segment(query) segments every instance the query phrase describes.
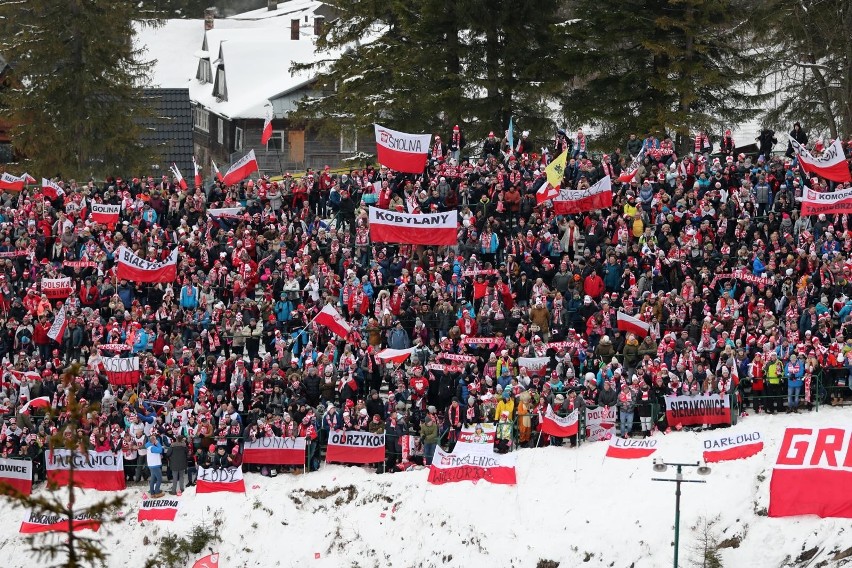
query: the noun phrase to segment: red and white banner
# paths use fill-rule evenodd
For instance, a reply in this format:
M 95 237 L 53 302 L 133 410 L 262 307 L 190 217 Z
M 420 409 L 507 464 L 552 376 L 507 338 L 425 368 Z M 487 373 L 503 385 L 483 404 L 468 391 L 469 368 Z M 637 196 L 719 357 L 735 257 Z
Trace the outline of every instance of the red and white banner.
M 579 349 L 583 348 L 583 344 L 579 341 L 563 341 L 559 342 L 552 342 L 545 344 L 546 349 L 553 349 L 556 351 L 565 350 L 563 351 L 568 351 L 572 349 Z
M 154 262 L 143 259 L 134 254 L 130 249 L 122 246 L 116 251 L 117 271 L 117 277 L 135 282 L 166 283 L 172 282 L 176 279 L 177 271 L 178 247 L 174 249 L 166 260 Z
M 219 558 L 219 553 L 213 553 L 201 558 L 194 563 L 192 568 L 218 568 L 219 564 L 218 562 Z
M 101 362 L 110 384 L 117 386 L 136 386 L 141 376 L 139 365 L 139 357 L 102 357 Z
M 45 178 L 42 178 L 41 186 L 42 188 L 42 193 L 50 199 L 54 200 L 61 196 L 65 195 L 64 189 L 54 182 Z
M 196 494 L 208 493 L 223 492 L 245 493 L 245 485 L 241 467 L 234 467 L 219 469 L 210 469 L 198 467 L 198 477 L 196 483 Z
M 70 277 L 66 277 L 62 278 L 41 278 L 41 291 L 50 299 L 65 299 L 70 295 L 73 289 L 71 279 Z
M 648 334 L 651 325 L 637 318 L 624 313 L 618 310 L 617 315 L 617 328 L 620 330 L 631 333 L 643 338 Z
M 181 173 L 174 162 L 170 168 L 170 169 L 180 188 L 186 190 L 188 186 Z
M 751 457 L 762 451 L 764 446 L 762 434 L 757 431 L 752 431 L 736 434 L 724 429 L 711 434 L 708 438 L 703 440 L 703 456 L 705 462 L 719 462 Z
M 0 176 L 0 190 L 4 190 L 16 192 L 19 192 L 23 190 L 26 182 L 21 178 L 15 176 L 4 171 Z
M 228 208 L 218 208 L 208 209 L 207 212 L 211 217 L 218 218 L 235 218 L 240 216 L 243 210 L 243 207 L 232 207 Z
M 27 185 L 31 184 L 35 184 L 37 180 L 32 176 L 26 172 L 24 172 L 20 177 L 25 183 Z
M 317 324 L 325 326 L 336 335 L 343 339 L 345 339 L 351 330 L 351 326 L 346 321 L 332 305 L 326 304 L 313 320 Z
M 263 128 L 261 138 L 261 145 L 266 146 L 271 137 L 273 132 L 272 125 L 273 114 L 271 108 L 268 108 L 266 114 Z
M 516 461 L 516 453 L 502 454 L 496 454 L 490 445 L 466 445 L 462 451 L 455 450 L 451 453 L 445 452 L 440 446 L 436 449 L 427 479 L 429 483 L 438 485 L 448 483 L 463 481 L 475 481 L 483 480 L 496 484 L 516 485 L 517 481 L 515 465 Z
M 415 347 L 404 349 L 395 349 L 387 348 L 380 351 L 375 354 L 375 358 L 378 360 L 400 364 L 407 360 L 414 352 Z
M 517 362 L 519 367 L 526 368 L 529 373 L 543 375 L 546 371 L 548 362 L 550 361 L 550 357 L 518 357 Z
M 832 144 L 827 147 L 819 157 L 814 156 L 804 147 L 791 137 L 790 142 L 797 155 L 800 164 L 807 173 L 816 175 L 835 182 L 847 182 L 852 181 L 852 176 L 839 138 L 834 140 Z
M 32 480 L 33 468 L 31 460 L 24 460 L 0 458 L 0 494 L 5 494 L 10 490 L 19 494 L 30 495 L 32 491 Z
M 166 521 L 174 521 L 178 511 L 180 501 L 176 498 L 164 498 L 160 499 L 147 499 L 143 500 L 138 512 L 137 521 L 153 521 L 157 520 Z
M 118 222 L 120 213 L 120 205 L 114 205 L 99 203 L 91 203 L 91 220 L 97 223 L 107 225 L 113 225 Z
M 585 416 L 585 441 L 601 441 L 610 439 L 616 434 L 617 412 L 615 407 L 601 407 L 594 408 L 586 407 Z
M 48 532 L 62 532 L 67 533 L 69 528 L 69 521 L 65 517 L 52 514 L 40 514 L 32 510 L 27 517 L 22 523 L 19 530 L 20 533 L 29 534 Z M 76 531 L 87 529 L 98 531 L 101 525 L 100 518 L 93 516 L 88 513 L 78 513 L 70 522 L 71 530 Z
M 242 158 L 233 164 L 226 173 L 223 178 L 224 185 L 231 185 L 236 184 L 248 177 L 259 169 L 253 148 Z
M 665 396 L 667 422 L 670 427 L 700 425 L 719 425 L 731 423 L 731 413 L 729 397 L 717 394 L 702 394 L 694 396 Z
M 829 192 L 819 192 L 806 188 L 802 197 L 797 199 L 801 204 L 801 214 L 804 216 L 810 216 L 822 214 L 845 214 L 852 213 L 852 189 Z
M 555 413 L 549 404 L 541 420 L 541 432 L 556 437 L 569 437 L 578 434 L 578 412 L 576 409 L 567 416 L 563 417 L 559 416 Z
M 543 203 L 549 200 L 552 200 L 558 198 L 560 194 L 559 188 L 552 186 L 549 182 L 545 181 L 545 182 L 536 192 L 536 198 L 537 204 Z
M 619 183 L 630 183 L 635 177 L 639 167 L 643 163 L 645 152 L 644 146 L 626 169 L 622 171 L 618 178 Z
M 496 425 L 492 423 L 480 423 L 473 425 L 466 425 L 461 428 L 456 445 L 463 444 L 488 445 L 493 446 L 496 439 Z
M 399 172 L 419 174 L 423 173 L 426 165 L 431 139 L 431 134 L 410 134 L 397 131 L 375 124 L 375 132 L 377 152 L 377 161 L 382 165 Z
M 501 348 L 505 343 L 505 338 L 501 337 L 466 337 L 461 340 L 462 344 L 471 345 L 495 345 Z
M 470 363 L 477 363 L 477 357 L 472 355 L 457 354 L 449 353 L 439 353 L 436 358 L 451 361 Z
M 246 441 L 244 445 L 243 463 L 250 464 L 281 465 L 293 465 L 304 466 L 306 457 L 306 442 L 304 437 L 293 438 L 285 437 L 264 437 L 251 441 Z
M 203 185 L 203 178 L 201 170 L 194 156 L 193 156 L 192 160 L 193 164 L 194 174 L 194 188 L 201 188 Z
M 425 245 L 455 245 L 458 241 L 458 212 L 454 210 L 442 213 L 413 214 L 389 211 L 369 206 L 369 221 L 370 237 L 373 242 L 380 242 Z
M 625 439 L 617 436 L 612 438 L 606 452 L 606 457 L 622 459 L 635 459 L 647 457 L 654 453 L 657 449 L 658 445 L 658 440 L 653 438 L 641 439 Z
M 20 408 L 20 413 L 24 414 L 30 411 L 30 409 L 36 408 L 37 409 L 47 409 L 51 407 L 51 401 L 50 397 L 46 396 L 42 396 L 28 401 Z M 33 380 L 38 380 L 37 372 Z
M 223 177 L 215 162 L 211 159 L 211 165 L 214 176 L 216 180 L 222 182 L 224 178 Z
M 63 339 L 65 330 L 67 326 L 67 320 L 64 304 L 58 312 L 47 334 L 49 338 L 59 342 Z
M 769 517 L 781 517 L 801 515 L 816 515 L 820 517 L 852 518 L 852 425 L 834 428 L 786 428 L 770 483 L 770 501 L 768 511 Z
M 385 435 L 365 432 L 336 430 L 330 432 L 326 456 L 326 462 L 351 463 L 365 464 L 383 462 L 385 458 Z
M 425 367 L 428 370 L 449 373 L 457 372 L 461 372 L 465 369 L 459 365 L 454 365 L 435 363 L 427 363 Z
M 116 351 L 118 352 L 129 351 L 133 348 L 130 345 L 121 343 L 111 343 L 97 346 L 99 350 L 104 351 Z
M 554 213 L 558 215 L 574 214 L 584 212 L 608 208 L 612 207 L 612 197 L 611 180 L 609 176 L 606 176 L 600 180 L 589 188 L 581 190 L 560 190 L 559 197 L 552 200 Z
M 72 455 L 69 450 L 47 450 L 46 455 L 47 482 L 59 485 L 67 485 L 69 478 L 69 466 L 73 458 L 74 469 L 74 485 L 83 488 L 88 488 L 105 491 L 114 491 L 126 489 L 125 483 L 123 457 L 121 453 L 89 451 L 85 453 L 76 452 Z

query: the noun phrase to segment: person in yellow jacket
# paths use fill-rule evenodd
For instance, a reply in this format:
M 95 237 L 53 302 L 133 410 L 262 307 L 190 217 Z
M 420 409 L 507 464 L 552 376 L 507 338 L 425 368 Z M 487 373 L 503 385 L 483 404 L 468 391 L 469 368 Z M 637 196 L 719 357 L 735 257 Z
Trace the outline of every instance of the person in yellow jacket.
M 511 373 L 513 365 L 513 359 L 509 355 L 508 350 L 502 350 L 496 364 L 496 376 L 500 378 L 503 374 L 503 370 L 508 368 Z
M 530 412 L 531 408 L 531 399 L 528 391 L 525 391 L 520 394 L 517 406 L 517 414 L 519 434 L 519 443 L 521 446 L 528 445 L 530 441 L 532 429 Z
M 765 368 L 765 378 L 767 402 L 766 411 L 770 414 L 774 414 L 781 409 L 783 393 L 782 390 L 782 383 L 784 375 L 784 367 L 781 361 L 777 357 L 776 352 L 770 352 L 768 361 Z
M 511 390 L 507 388 L 503 390 L 502 396 L 495 409 L 494 420 L 498 420 L 504 412 L 508 413 L 509 419 L 513 418 L 515 406 L 514 400 L 511 396 Z

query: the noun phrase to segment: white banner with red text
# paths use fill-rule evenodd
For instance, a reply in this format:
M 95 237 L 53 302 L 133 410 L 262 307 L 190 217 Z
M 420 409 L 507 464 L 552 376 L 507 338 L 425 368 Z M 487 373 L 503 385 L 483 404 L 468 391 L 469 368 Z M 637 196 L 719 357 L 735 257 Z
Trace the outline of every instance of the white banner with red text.
M 585 441 L 602 441 L 611 439 L 616 432 L 617 416 L 617 412 L 615 407 L 601 407 L 594 408 L 586 407 L 585 414 Z
M 469 444 L 460 449 L 457 445 L 452 454 L 439 447 L 436 449 L 427 479 L 429 483 L 438 485 L 455 482 L 484 480 L 491 483 L 513 485 L 517 484 L 516 469 L 516 453 L 495 454 L 491 445 L 477 445 Z

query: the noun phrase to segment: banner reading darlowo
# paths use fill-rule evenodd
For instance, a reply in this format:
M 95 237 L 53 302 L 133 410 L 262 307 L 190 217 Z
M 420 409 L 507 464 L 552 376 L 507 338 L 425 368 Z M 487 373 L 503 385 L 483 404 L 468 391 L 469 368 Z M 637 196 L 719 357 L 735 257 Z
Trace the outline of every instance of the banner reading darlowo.
M 610 439 L 615 432 L 615 428 L 617 420 L 616 407 L 611 407 L 607 408 L 603 407 L 590 408 L 586 407 L 585 413 L 586 421 L 585 437 L 586 441 L 601 441 Z
M 454 210 L 441 213 L 413 214 L 389 211 L 369 206 L 369 223 L 370 237 L 373 242 L 426 245 L 456 245 L 458 241 L 458 212 Z
M 73 456 L 69 450 L 46 450 L 46 468 L 48 481 L 60 485 L 66 485 L 69 480 L 69 467 L 73 458 L 74 470 L 74 485 L 78 487 L 95 489 L 105 491 L 113 491 L 122 490 L 126 488 L 124 473 L 123 457 L 121 453 L 87 451 L 87 453 L 74 452 Z
M 768 511 L 769 517 L 779 517 L 803 515 L 816 515 L 820 517 L 852 518 L 852 438 L 852 426 L 848 425 L 841 427 L 814 429 L 810 428 L 786 428 L 770 483 L 770 501 Z
M 10 489 L 20 494 L 26 495 L 30 495 L 32 490 L 32 463 L 29 459 L 23 460 L 0 458 L 0 495 Z
M 293 438 L 283 437 L 265 437 L 250 441 L 246 441 L 244 447 L 243 462 L 247 464 L 286 465 L 304 465 L 306 457 L 306 443 L 304 437 Z
M 491 445 L 479 445 L 467 444 L 463 452 L 447 453 L 440 446 L 436 449 L 427 479 L 430 484 L 442 484 L 463 481 L 474 481 L 483 480 L 496 484 L 504 484 L 513 485 L 517 483 L 515 466 L 516 458 L 516 453 L 502 454 L 495 454 Z
M 139 257 L 125 247 L 120 247 L 115 254 L 117 265 L 117 277 L 135 282 L 148 283 L 167 283 L 172 282 L 176 279 L 177 267 L 178 248 L 174 249 L 166 260 L 153 262 Z
M 329 462 L 365 464 L 383 462 L 385 458 L 385 435 L 356 431 L 347 431 L 339 430 L 330 432 L 325 461 Z
M 762 451 L 764 445 L 761 433 L 755 430 L 735 433 L 723 429 L 712 433 L 702 441 L 704 462 L 718 462 L 750 457 Z
M 666 416 L 669 426 L 673 427 L 679 424 L 683 426 L 700 425 L 718 425 L 731 423 L 731 418 L 729 398 L 718 394 L 704 394 L 695 396 L 665 396 L 666 410 Z
M 245 493 L 245 485 L 241 467 L 234 467 L 218 469 L 211 469 L 199 467 L 196 485 L 196 494 L 204 493 L 225 492 Z
M 21 524 L 19 531 L 20 533 L 29 534 L 48 532 L 62 532 L 67 533 L 69 528 L 69 522 L 67 518 L 59 515 L 38 513 L 32 510 Z M 101 519 L 86 512 L 82 512 L 75 515 L 70 523 L 71 530 L 76 531 L 87 529 L 98 531 L 101 525 Z

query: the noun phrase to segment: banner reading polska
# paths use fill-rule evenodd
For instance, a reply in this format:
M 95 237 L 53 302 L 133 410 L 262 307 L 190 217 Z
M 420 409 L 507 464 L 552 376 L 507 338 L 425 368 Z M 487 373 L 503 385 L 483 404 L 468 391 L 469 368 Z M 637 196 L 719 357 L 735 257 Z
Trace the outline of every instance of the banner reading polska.
M 0 494 L 5 494 L 10 490 L 23 495 L 30 495 L 32 491 L 32 477 L 33 469 L 31 460 L 23 460 L 0 458 Z
M 665 396 L 666 410 L 666 416 L 668 424 L 673 427 L 679 424 L 683 426 L 702 425 L 718 425 L 731 423 L 731 414 L 729 398 L 718 394 L 704 394 L 696 396 Z
M 616 409 L 613 405 L 613 407 L 602 407 L 592 408 L 586 407 L 585 416 L 585 441 L 600 441 L 610 439 L 615 432 L 615 428 L 617 420 Z
M 250 441 L 246 441 L 244 445 L 243 462 L 247 464 L 280 465 L 295 465 L 304 466 L 306 457 L 306 443 L 304 437 L 293 438 L 285 437 L 265 437 Z
M 382 462 L 385 458 L 385 435 L 356 431 L 347 431 L 339 430 L 330 432 L 327 450 L 326 459 L 327 463 L 349 463 L 366 464 Z
M 48 532 L 63 532 L 67 533 L 69 529 L 69 523 L 68 519 L 60 515 L 42 514 L 32 511 L 22 523 L 19 530 L 20 533 L 29 534 Z M 70 523 L 70 529 L 75 532 L 80 530 L 89 529 L 94 531 L 98 531 L 101 525 L 101 519 L 85 512 L 74 516 Z
M 196 494 L 207 493 L 224 492 L 245 493 L 245 486 L 241 467 L 234 467 L 219 469 L 211 469 L 199 467 L 196 485 Z
M 389 211 L 369 206 L 369 225 L 370 237 L 373 242 L 426 245 L 456 245 L 458 241 L 458 212 L 455 210 L 442 213 L 412 214 Z
M 578 412 L 576 409 L 567 416 L 563 417 L 559 416 L 555 413 L 550 405 L 548 405 L 544 415 L 542 416 L 541 425 L 541 432 L 556 437 L 569 437 L 578 434 Z
M 41 278 L 41 291 L 50 299 L 65 299 L 72 293 L 72 283 L 70 277 L 66 277 L 62 278 Z
M 786 428 L 770 483 L 770 501 L 768 511 L 769 517 L 780 517 L 802 515 L 816 515 L 820 517 L 852 518 L 852 457 L 852 426 L 815 429 L 807 428 Z
M 107 225 L 113 225 L 118 222 L 120 213 L 120 205 L 114 205 L 98 203 L 91 203 L 91 220 L 97 223 Z
M 144 499 L 139 509 L 137 519 L 139 521 L 151 521 L 155 520 L 168 521 L 174 521 L 178 512 L 179 500 L 174 498 L 162 499 Z
M 178 248 L 174 249 L 166 260 L 154 262 L 143 259 L 134 254 L 131 250 L 121 246 L 116 253 L 117 267 L 117 277 L 139 283 L 168 283 L 176 280 L 177 268 Z
M 751 457 L 763 450 L 764 445 L 761 433 L 757 431 L 753 431 L 734 434 L 723 430 L 712 434 L 702 442 L 703 446 L 703 456 L 705 462 L 719 462 Z
M 47 482 L 59 485 L 67 485 L 69 478 L 69 468 L 72 458 L 74 466 L 74 486 L 106 491 L 113 491 L 122 490 L 126 488 L 124 473 L 123 457 L 121 453 L 89 451 L 85 453 L 74 452 L 73 454 L 68 450 L 47 450 L 46 455 Z
M 517 481 L 515 464 L 516 460 L 516 453 L 502 454 L 495 454 L 491 446 L 481 445 L 467 445 L 464 452 L 449 453 L 438 447 L 435 452 L 428 476 L 427 481 L 433 484 L 441 484 L 464 481 L 474 481 L 483 480 L 496 484 L 516 485 Z
M 801 204 L 801 214 L 804 216 L 810 216 L 822 214 L 845 214 L 852 213 L 852 189 L 829 192 L 818 192 L 811 189 L 806 189 L 802 198 L 797 199 Z
M 420 174 L 425 170 L 431 139 L 431 134 L 410 134 L 397 131 L 375 124 L 375 131 L 377 154 L 377 161 L 382 165 L 399 172 Z
M 139 357 L 102 357 L 101 362 L 110 384 L 118 386 L 135 386 L 138 382 L 141 376 L 139 365 Z

